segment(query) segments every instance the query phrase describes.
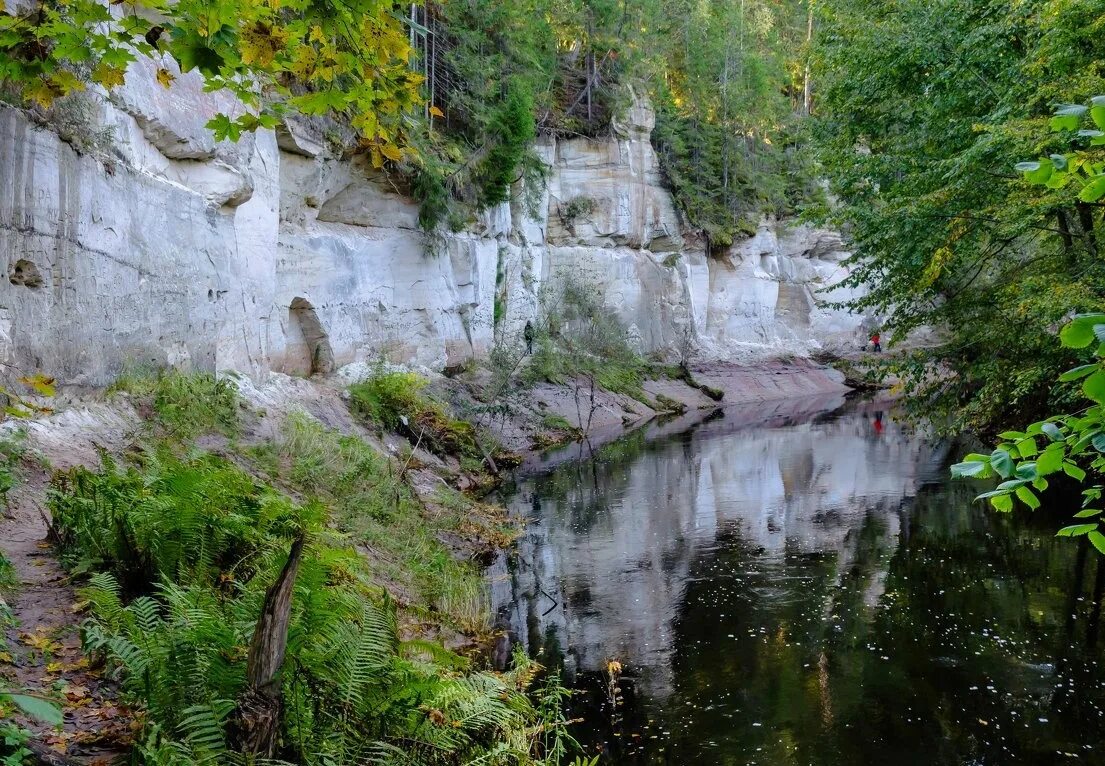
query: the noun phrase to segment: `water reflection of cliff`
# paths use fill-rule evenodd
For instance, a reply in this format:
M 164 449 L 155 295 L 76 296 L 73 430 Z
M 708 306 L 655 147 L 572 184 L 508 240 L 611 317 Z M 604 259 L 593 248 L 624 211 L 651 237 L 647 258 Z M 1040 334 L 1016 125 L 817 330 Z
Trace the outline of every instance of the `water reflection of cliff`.
M 886 412 L 871 404 L 845 407 L 839 401 L 790 404 L 799 414 L 790 418 L 786 404 L 734 411 L 677 435 L 651 441 L 647 432 L 605 447 L 596 460 L 564 464 L 551 473 L 522 482 L 513 509 L 531 519 L 513 562 L 496 573 L 493 596 L 501 617 L 533 651 L 563 651 L 568 670 L 597 671 L 612 656 L 632 666 L 639 690 L 657 702 L 672 694 L 676 623 L 685 618 L 686 596 L 703 577 L 714 581 L 725 573 L 703 570 L 720 550 L 743 550 L 760 575 L 751 583 L 758 601 L 782 602 L 803 597 L 811 578 L 787 562 L 803 556 L 819 560 L 817 591 L 847 576 L 863 548 L 867 575 L 862 587 L 863 601 L 872 605 L 880 595 L 886 567 L 871 568 L 870 548 L 891 552 L 902 527 L 902 514 L 922 482 L 941 468 L 943 450 L 904 431 Z M 720 599 L 701 608 L 723 612 L 737 604 Z M 826 616 L 835 609 L 830 596 L 817 609 Z M 818 404 L 828 405 L 821 415 L 810 415 Z

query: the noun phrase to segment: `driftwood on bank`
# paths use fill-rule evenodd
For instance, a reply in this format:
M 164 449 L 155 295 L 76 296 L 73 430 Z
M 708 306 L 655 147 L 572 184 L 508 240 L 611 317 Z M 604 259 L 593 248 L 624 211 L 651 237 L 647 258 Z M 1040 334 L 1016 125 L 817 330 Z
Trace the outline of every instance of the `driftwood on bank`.
M 271 757 L 275 754 L 280 729 L 282 706 L 279 673 L 285 656 L 293 590 L 305 542 L 304 536 L 300 535 L 293 544 L 287 561 L 278 579 L 267 591 L 262 611 L 251 642 L 247 667 L 247 685 L 238 700 L 230 725 L 230 739 L 233 749 L 242 753 Z

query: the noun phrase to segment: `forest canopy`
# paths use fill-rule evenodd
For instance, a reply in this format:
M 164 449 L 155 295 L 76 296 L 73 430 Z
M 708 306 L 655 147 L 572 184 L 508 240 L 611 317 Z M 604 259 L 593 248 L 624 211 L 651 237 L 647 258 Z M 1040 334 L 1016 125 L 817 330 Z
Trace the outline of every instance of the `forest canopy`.
M 669 185 L 689 224 L 703 232 L 711 249 L 718 252 L 754 230 L 762 215 L 801 215 L 840 227 L 855 248 L 851 283 L 871 290 L 851 308 L 886 328 L 895 341 L 926 339 L 927 348 L 896 357 L 892 368 L 923 413 L 947 416 L 950 427 L 987 427 L 1020 411 L 1072 404 L 1073 392 L 1051 383 L 1078 355 L 1053 342 L 1056 326 L 1071 314 L 1101 309 L 1100 201 L 1081 199 L 1072 185 L 1034 184 L 1021 171 L 1089 144 L 1091 123 L 1054 122 L 1064 104 L 1092 109 L 1091 99 L 1105 93 L 1099 46 L 1105 19 L 1099 0 L 456 0 L 409 5 L 373 0 L 65 0 L 18 0 L 0 8 L 0 92 L 34 110 L 47 111 L 84 90 L 117 88 L 133 75 L 132 61 L 151 56 L 161 86 L 171 90 L 182 73 L 197 71 L 209 88 L 232 91 L 247 108 L 210 121 L 217 138 L 229 138 L 300 115 L 332 117 L 353 136 L 340 150 L 366 154 L 420 202 L 423 227 L 463 229 L 478 210 L 539 187 L 545 168 L 533 149 L 538 136 L 600 136 L 612 133 L 632 94 L 649 98 L 658 115 L 652 138 Z
M 121 87 L 137 58 L 152 57 L 160 86 L 170 90 L 182 72 L 199 72 L 208 89 L 228 89 L 246 105 L 241 114 L 220 114 L 209 123 L 219 140 L 276 124 L 290 115 L 331 116 L 356 132 L 356 150 L 404 180 L 423 206 L 422 225 L 462 227 L 476 209 L 506 200 L 515 181 L 542 175 L 531 144 L 538 133 L 593 136 L 610 132 L 614 116 L 627 105 L 628 86 L 651 98 L 659 113 L 655 141 L 672 186 L 692 224 L 707 231 L 714 246 L 726 246 L 762 214 L 794 212 L 817 189 L 809 163 L 799 146 L 795 119 L 808 105 L 809 9 L 805 0 L 720 0 L 664 3 L 657 0 L 489 0 L 407 4 L 362 0 L 120 0 L 18 0 L 0 8 L 0 82 L 7 97 L 42 111 L 83 90 Z
M 1076 385 L 1053 385 L 1057 377 L 1081 358 L 1055 341 L 1059 326 L 1073 314 L 1100 310 L 1105 277 L 1100 256 L 1101 203 L 1081 196 L 1080 183 L 1033 184 L 1020 170 L 1090 145 L 1096 125 L 1077 116 L 1105 89 L 1100 43 L 1105 22 L 1102 4 L 1093 0 L 907 0 L 835 0 L 818 4 L 817 97 L 814 124 L 819 157 L 837 200 L 831 220 L 847 232 L 855 250 L 851 283 L 872 289 L 854 308 L 885 319 L 898 341 L 920 328 L 933 328 L 927 349 L 909 354 L 894 365 L 919 413 L 942 416 L 949 428 L 996 426 L 1069 406 L 1079 399 Z M 1099 156 L 1087 158 L 1089 172 L 1100 171 Z

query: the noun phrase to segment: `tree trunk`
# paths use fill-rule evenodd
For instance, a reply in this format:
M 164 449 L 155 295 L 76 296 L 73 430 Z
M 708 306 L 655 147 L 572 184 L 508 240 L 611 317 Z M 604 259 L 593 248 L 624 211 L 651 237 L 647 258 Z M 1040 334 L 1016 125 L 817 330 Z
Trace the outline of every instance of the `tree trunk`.
M 279 674 L 286 652 L 288 628 L 294 584 L 302 556 L 305 540 L 302 533 L 293 544 L 287 561 L 278 579 L 267 591 L 262 610 L 251 642 L 247 667 L 247 686 L 239 697 L 230 725 L 230 745 L 238 752 L 270 758 L 275 754 L 280 730 L 282 703 Z
M 808 117 L 812 112 L 812 93 L 811 70 L 812 45 L 813 27 L 813 17 L 812 0 L 807 0 L 807 42 L 806 60 L 804 72 L 803 99 L 803 112 Z
M 1074 255 L 1074 244 L 1066 214 L 1063 210 L 1056 210 L 1057 226 L 1063 243 L 1064 251 L 1067 256 L 1068 260 L 1073 259 Z
M 1095 232 L 1095 227 L 1091 208 L 1086 204 L 1082 202 L 1077 202 L 1076 207 L 1080 224 L 1085 242 L 1088 250 L 1091 255 L 1097 255 L 1097 246 Z

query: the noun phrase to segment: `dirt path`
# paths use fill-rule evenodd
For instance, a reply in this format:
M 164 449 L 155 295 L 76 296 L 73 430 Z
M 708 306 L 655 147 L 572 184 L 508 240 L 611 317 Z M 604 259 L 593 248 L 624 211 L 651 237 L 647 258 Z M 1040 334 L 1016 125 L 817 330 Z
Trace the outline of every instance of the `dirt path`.
M 132 716 L 116 699 L 116 690 L 89 666 L 82 653 L 78 627 L 78 600 L 47 539 L 47 526 L 41 515 L 46 479 L 39 471 L 32 479 L 12 492 L 11 517 L 3 522 L 0 548 L 13 566 L 19 585 L 9 602 L 16 623 L 4 631 L 6 649 L 0 653 L 0 672 L 7 687 L 52 698 L 63 707 L 65 721 L 60 730 L 24 717 L 16 720 L 34 733 L 37 741 L 78 763 L 105 764 L 126 751 L 130 738 Z
M 41 763 L 106 764 L 128 751 L 135 716 L 117 701 L 117 689 L 83 658 L 79 633 L 80 614 L 79 599 L 48 540 L 46 494 L 51 469 L 98 463 L 96 444 L 121 445 L 132 420 L 127 412 L 95 406 L 65 413 L 26 426 L 26 451 L 17 468 L 18 484 L 9 494 L 9 509 L 0 522 L 0 550 L 11 563 L 18 583 L 7 599 L 14 620 L 3 628 L 3 644 L 0 648 L 0 684 L 16 692 L 23 691 L 52 699 L 64 710 L 64 724 L 58 729 L 16 714 L 13 721 L 33 732 L 34 742 L 45 751 Z

